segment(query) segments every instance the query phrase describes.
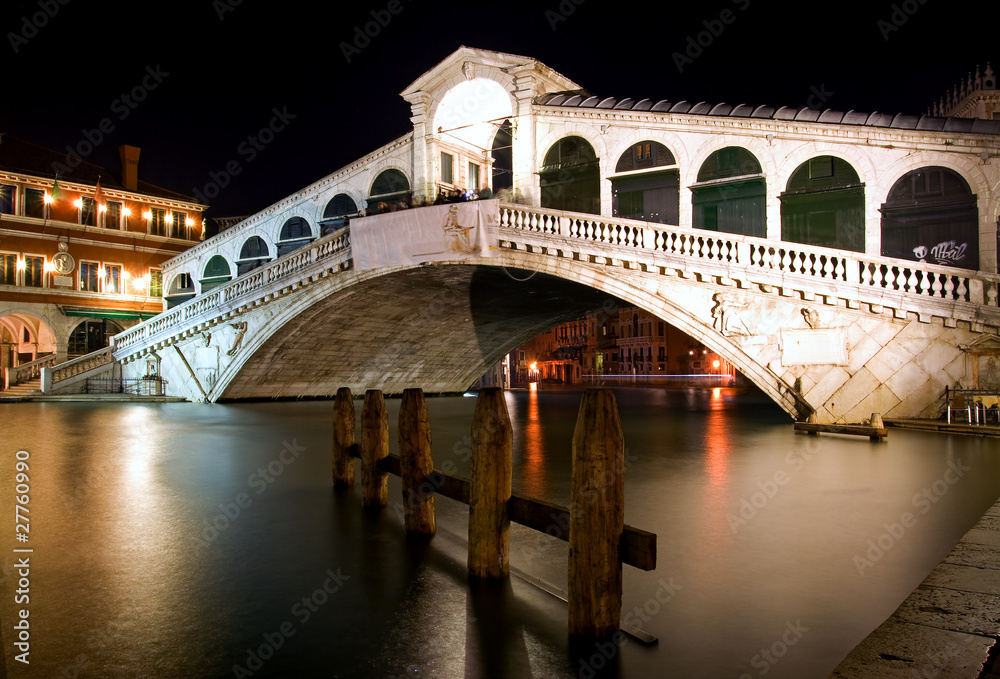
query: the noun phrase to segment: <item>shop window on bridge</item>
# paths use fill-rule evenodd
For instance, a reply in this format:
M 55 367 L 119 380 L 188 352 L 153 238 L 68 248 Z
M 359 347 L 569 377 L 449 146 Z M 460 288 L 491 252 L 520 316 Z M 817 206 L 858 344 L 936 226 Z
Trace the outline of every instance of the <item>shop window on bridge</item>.
M 806 161 L 792 173 L 784 193 L 780 194 L 781 210 L 782 240 L 786 241 L 860 252 L 865 250 L 864 199 L 864 186 L 855 170 L 847 161 L 831 156 L 819 156 Z
M 898 180 L 889 191 L 886 202 L 881 207 L 882 255 L 884 256 L 975 270 L 979 268 L 979 238 L 977 197 L 962 176 L 952 170 L 941 167 L 927 167 L 909 172 Z
M 634 145 L 620 157 L 615 169 L 616 176 L 612 176 L 613 216 L 676 225 L 679 220 L 679 174 L 673 154 L 662 144 L 652 141 L 643 141 Z
M 194 297 L 196 292 L 192 276 L 186 272 L 182 272 L 175 276 L 171 282 L 169 289 L 165 298 L 166 304 L 168 309 L 178 305 Z
M 280 231 L 277 246 L 277 251 L 278 257 L 286 254 L 306 245 L 314 240 L 313 231 L 307 220 L 301 217 L 296 216 L 285 221 Z
M 201 290 L 203 293 L 226 283 L 232 279 L 232 272 L 229 264 L 223 256 L 216 255 L 209 259 L 206 265 L 202 279 L 200 281 Z
M 78 324 L 69 337 L 68 348 L 68 358 L 76 358 L 107 347 L 111 337 L 124 331 L 122 327 L 115 321 L 108 319 L 88 320 Z
M 691 186 L 693 214 L 692 221 L 694 228 L 757 237 L 766 237 L 766 217 L 765 213 L 766 185 L 759 162 L 750 151 L 741 147 L 726 147 L 711 154 L 702 165 L 697 176 L 697 183 Z
M 269 252 L 266 242 L 258 236 L 251 236 L 242 246 L 237 264 L 237 275 L 241 275 L 257 268 L 265 264 L 269 261 Z
M 388 169 L 378 175 L 372 185 L 370 194 L 367 200 L 368 207 L 367 214 L 378 214 L 402 207 L 409 207 L 411 199 L 411 192 L 408 180 L 401 171 L 394 169 Z
M 322 219 L 320 220 L 321 234 L 324 236 L 348 225 L 350 218 L 357 215 L 359 212 L 356 202 L 347 194 L 341 193 L 334 196 L 326 205 Z
M 541 199 L 541 207 L 594 214 L 600 214 L 600 178 L 599 161 L 593 148 L 584 138 L 571 136 L 559 140 L 547 153 L 540 171 Z

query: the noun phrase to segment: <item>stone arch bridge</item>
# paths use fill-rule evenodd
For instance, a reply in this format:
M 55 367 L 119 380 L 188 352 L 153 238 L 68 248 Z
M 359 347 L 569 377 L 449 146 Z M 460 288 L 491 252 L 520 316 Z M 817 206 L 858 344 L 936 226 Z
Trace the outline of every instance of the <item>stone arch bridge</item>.
M 616 313 L 617 304 L 636 305 L 669 322 L 725 357 L 795 419 L 814 417 L 818 422 L 861 421 L 875 411 L 890 417 L 937 417 L 945 387 L 969 383 L 999 352 L 998 276 L 834 249 L 492 201 L 477 203 L 492 226 L 490 247 L 469 254 L 407 264 L 359 264 L 358 237 L 367 222 L 419 220 L 448 206 L 434 206 L 363 218 L 118 335 L 112 349 L 125 377 L 140 377 L 155 370 L 170 382 L 170 392 L 196 401 L 333 395 L 343 385 L 357 392 L 373 388 L 393 394 L 414 386 L 431 393 L 463 391 L 511 348 L 555 324 L 595 312 Z

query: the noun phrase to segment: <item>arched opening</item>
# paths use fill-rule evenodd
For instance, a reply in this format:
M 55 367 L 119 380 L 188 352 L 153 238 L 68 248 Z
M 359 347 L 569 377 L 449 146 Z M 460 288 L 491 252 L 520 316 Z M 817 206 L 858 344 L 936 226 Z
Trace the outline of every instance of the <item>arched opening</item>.
M 237 262 L 237 275 L 241 275 L 261 266 L 269 261 L 269 254 L 266 242 L 260 236 L 252 236 L 242 245 L 239 259 Z
M 232 272 L 229 264 L 223 256 L 219 255 L 215 255 L 208 260 L 200 284 L 202 294 L 203 293 L 224 284 L 232 279 Z
M 812 158 L 799 166 L 790 176 L 785 192 L 780 195 L 781 207 L 782 240 L 792 242 L 860 252 L 865 251 L 864 186 L 854 168 L 842 159 L 827 155 Z
M 611 177 L 613 201 L 613 216 L 667 224 L 677 225 L 679 220 L 679 174 L 673 154 L 662 143 L 646 140 L 633 145 L 619 159 L 615 169 L 615 175 Z
M 85 355 L 102 349 L 108 346 L 112 336 L 122 332 L 124 328 L 112 319 L 92 319 L 83 321 L 76 326 L 70 335 L 68 345 L 68 358 L 70 359 Z
M 166 302 L 166 308 L 170 309 L 194 297 L 196 294 L 193 278 L 188 272 L 182 272 L 174 276 L 167 289 L 167 292 L 164 298 Z
M 359 211 L 355 201 L 347 194 L 341 193 L 334 196 L 326 205 L 320 224 L 324 236 L 345 226 L 349 223 L 350 217 L 356 216 Z M 282 232 L 284 235 L 284 226 Z M 281 252 L 279 244 L 279 253 Z
M 948 266 L 977 270 L 979 266 L 979 238 L 977 197 L 962 176 L 948 168 L 932 166 L 918 169 L 907 173 L 894 184 L 881 208 L 882 256 L 927 262 Z
M 559 140 L 547 152 L 540 173 L 541 207 L 594 214 L 600 214 L 600 178 L 599 161 L 593 148 L 585 139 L 577 136 L 570 136 Z
M 511 121 L 508 119 L 503 122 L 496 131 L 491 148 L 492 168 L 491 182 L 494 193 L 503 190 L 509 191 L 513 189 L 513 156 L 512 152 L 513 134 Z
M 0 317 L 0 368 L 4 369 L 18 366 L 57 352 L 55 334 L 44 320 L 29 314 L 15 313 Z M 0 389 L 3 385 L 3 371 L 0 371 Z
M 697 176 L 697 183 L 692 186 L 693 228 L 758 237 L 766 237 L 766 183 L 760 164 L 750 151 L 741 147 L 726 147 L 711 154 L 702 165 Z
M 390 211 L 399 207 L 409 207 L 411 199 L 411 191 L 409 181 L 403 173 L 396 169 L 387 169 L 379 174 L 373 182 L 367 201 L 367 214 L 377 214 Z
M 495 155 L 490 151 L 497 148 L 498 128 L 514 113 L 510 95 L 499 82 L 486 78 L 476 78 L 469 72 L 468 79 L 458 83 L 445 94 L 435 111 L 432 127 L 436 139 L 438 155 L 434 160 L 435 168 L 436 195 L 443 196 L 457 191 L 466 192 L 482 191 L 493 177 L 490 169 Z M 499 146 L 509 146 L 509 141 Z

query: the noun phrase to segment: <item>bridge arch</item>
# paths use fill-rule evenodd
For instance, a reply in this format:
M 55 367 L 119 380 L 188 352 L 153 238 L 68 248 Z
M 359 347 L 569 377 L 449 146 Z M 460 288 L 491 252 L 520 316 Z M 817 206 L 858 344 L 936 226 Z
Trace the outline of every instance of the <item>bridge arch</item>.
M 591 146 L 598 160 L 600 203 L 597 214 L 610 214 L 611 189 L 603 180 L 613 171 L 613 161 L 608 160 L 607 140 L 594 125 L 575 122 L 567 122 L 537 140 L 535 152 L 537 156 L 539 173 L 535 175 L 537 193 L 533 194 L 541 196 L 541 189 L 540 172 L 543 166 L 545 157 L 563 138 L 577 137 L 583 139 Z
M 208 259 L 201 271 L 201 276 L 198 282 L 199 291 L 204 293 L 229 281 L 234 277 L 233 273 L 234 267 L 231 261 L 221 254 L 215 254 Z
M 237 276 L 248 272 L 270 261 L 276 256 L 274 243 L 268 243 L 261 235 L 250 235 L 242 243 L 236 263 L 237 269 Z
M 437 389 L 432 380 L 448 379 L 450 384 L 471 385 L 487 368 L 516 346 L 554 325 L 597 311 L 616 316 L 619 305 L 634 305 L 678 328 L 722 356 L 796 418 L 808 415 L 809 405 L 766 366 L 759 364 L 732 339 L 716 331 L 713 317 L 699 317 L 685 299 L 655 285 L 627 281 L 603 268 L 592 268 L 582 281 L 556 259 L 522 251 L 505 252 L 493 262 L 477 265 L 455 262 L 346 272 L 316 284 L 249 333 L 236 359 L 220 372 L 208 399 L 255 398 L 267 394 L 267 377 L 276 361 L 303 371 L 303 380 L 321 381 L 329 376 L 330 382 L 317 387 L 332 394 L 341 385 L 360 391 L 377 383 L 389 393 L 416 386 L 432 392 Z M 318 355 L 319 338 L 330 351 L 343 351 L 343 360 L 335 354 Z M 394 291 L 403 285 L 411 292 L 404 303 Z M 333 377 L 339 366 L 351 363 L 353 367 Z M 534 272 L 533 277 L 511 276 L 509 272 Z M 524 298 L 533 301 L 526 316 Z M 364 325 L 364 337 L 357 337 L 359 324 Z

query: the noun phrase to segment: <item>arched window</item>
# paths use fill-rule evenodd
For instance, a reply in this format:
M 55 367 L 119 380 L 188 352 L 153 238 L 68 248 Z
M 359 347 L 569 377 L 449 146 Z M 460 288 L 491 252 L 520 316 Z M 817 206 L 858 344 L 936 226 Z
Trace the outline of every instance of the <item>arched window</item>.
M 780 195 L 781 209 L 782 240 L 860 252 L 865 251 L 864 186 L 855 170 L 847 161 L 831 156 L 817 156 L 803 163 L 790 176 L 785 192 Z
M 261 266 L 269 261 L 269 254 L 266 242 L 258 236 L 251 236 L 242 246 L 239 259 L 237 262 L 237 275 L 241 275 Z
M 584 138 L 571 136 L 559 140 L 547 153 L 540 171 L 541 207 L 595 214 L 600 214 L 600 178 L 599 161 L 593 148 Z
M 367 214 L 375 214 L 387 210 L 389 205 L 404 202 L 408 207 L 411 195 L 410 185 L 405 175 L 397 169 L 388 169 L 378 175 L 372 185 L 369 197 L 367 200 L 368 208 Z
M 615 170 L 616 176 L 612 176 L 613 216 L 677 225 L 679 220 L 679 175 L 673 154 L 662 144 L 647 140 L 635 144 L 619 158 Z
M 740 147 L 726 147 L 711 154 L 700 168 L 696 184 L 692 185 L 693 227 L 703 229 L 759 237 L 766 237 L 766 218 L 765 214 L 766 186 L 760 164 L 750 151 Z
M 345 226 L 349 223 L 349 218 L 357 215 L 359 211 L 356 202 L 347 194 L 341 193 L 336 195 L 327 203 L 320 223 L 322 230 L 324 236 Z
M 186 272 L 181 272 L 175 276 L 170 283 L 166 294 L 164 298 L 168 309 L 178 305 L 194 297 L 196 292 L 192 276 Z
M 231 280 L 232 276 L 230 265 L 222 255 L 215 255 L 207 261 L 203 276 L 200 282 L 202 292 L 206 292 Z
M 70 335 L 68 343 L 68 358 L 76 358 L 107 347 L 111 337 L 124 331 L 122 327 L 114 321 L 109 319 L 86 320 L 78 324 Z
M 285 221 L 280 231 L 277 246 L 277 255 L 281 256 L 307 244 L 314 239 L 313 231 L 307 220 L 301 217 L 296 216 Z
M 979 239 L 977 198 L 963 177 L 950 169 L 935 166 L 921 168 L 907 173 L 894 184 L 881 208 L 882 254 L 886 256 L 976 270 L 979 266 Z

